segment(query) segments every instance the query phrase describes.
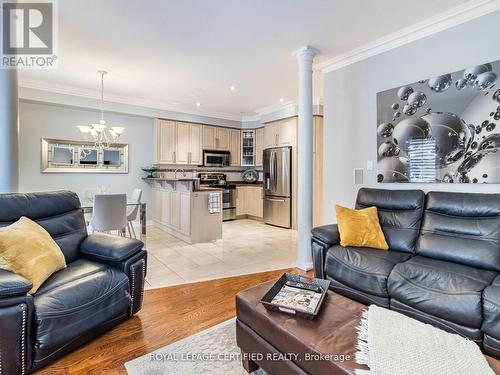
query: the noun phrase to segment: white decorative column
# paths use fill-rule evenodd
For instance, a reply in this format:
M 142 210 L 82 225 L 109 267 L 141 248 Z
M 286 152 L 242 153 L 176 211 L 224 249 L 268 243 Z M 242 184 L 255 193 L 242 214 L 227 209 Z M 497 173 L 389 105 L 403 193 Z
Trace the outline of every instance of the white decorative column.
M 294 53 L 298 61 L 299 72 L 298 107 L 298 134 L 297 138 L 298 156 L 297 180 L 298 182 L 298 213 L 298 257 L 295 263 L 296 267 L 306 271 L 313 268 L 311 249 L 311 233 L 313 218 L 313 112 L 312 67 L 314 56 L 319 52 L 315 48 L 306 45 Z
M 0 69 L 0 193 L 13 192 L 17 192 L 19 180 L 19 165 L 18 142 L 19 127 L 18 114 L 18 86 L 17 71 L 12 69 Z

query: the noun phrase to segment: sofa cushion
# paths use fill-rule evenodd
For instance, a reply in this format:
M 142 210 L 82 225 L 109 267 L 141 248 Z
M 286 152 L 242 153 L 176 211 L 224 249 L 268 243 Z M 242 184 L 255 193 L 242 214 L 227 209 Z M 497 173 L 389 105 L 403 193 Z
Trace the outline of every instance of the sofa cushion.
M 325 274 L 328 278 L 336 280 L 345 285 L 376 296 L 387 297 L 387 280 L 390 273 L 396 263 L 403 262 L 411 257 L 411 254 L 394 251 L 381 251 L 376 249 L 351 247 L 343 247 L 336 245 L 328 249 L 325 265 Z
M 377 207 L 380 224 L 390 249 L 405 252 L 414 252 L 416 240 L 419 233 L 420 226 L 423 213 L 425 198 L 423 191 L 417 190 L 392 190 L 361 188 L 358 193 L 356 204 L 356 208 L 361 209 L 373 206 Z
M 483 319 L 482 330 L 487 334 L 499 340 L 500 340 L 500 276 L 497 276 L 493 281 L 492 285 L 486 288 L 483 293 Z
M 131 303 L 131 299 L 129 291 L 129 281 L 126 275 L 121 271 L 86 260 L 82 259 L 68 265 L 66 269 L 61 270 L 48 279 L 34 296 L 36 326 L 35 337 L 36 342 L 34 356 L 36 362 L 44 362 L 51 356 L 57 356 L 57 351 L 64 351 L 65 347 L 70 345 L 82 335 L 119 316 L 126 316 Z
M 408 306 L 431 315 L 465 326 L 475 328 L 480 328 L 482 319 L 482 292 L 492 281 L 497 274 L 496 272 L 474 268 L 458 264 L 427 258 L 420 256 L 416 256 L 407 261 L 396 265 L 389 276 L 388 287 L 390 297 L 399 301 Z
M 70 263 L 79 257 L 79 249 L 81 241 L 87 236 L 87 233 L 85 221 L 78 196 L 74 193 L 69 191 L 58 191 L 54 192 L 32 193 L 22 193 L 0 194 L 0 227 L 7 226 L 18 220 L 21 216 L 25 216 L 36 222 L 47 231 L 59 246 L 65 257 L 66 263 Z
M 500 271 L 500 194 L 481 194 L 438 192 L 428 192 L 425 211 L 421 230 L 416 249 L 417 253 L 426 257 L 459 263 L 470 266 Z

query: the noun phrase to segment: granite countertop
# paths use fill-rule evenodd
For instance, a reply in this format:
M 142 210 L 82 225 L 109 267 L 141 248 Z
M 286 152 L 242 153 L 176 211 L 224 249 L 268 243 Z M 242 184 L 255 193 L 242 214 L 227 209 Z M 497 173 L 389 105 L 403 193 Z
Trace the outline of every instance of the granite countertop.
M 222 191 L 226 189 L 222 188 L 214 187 L 201 187 L 197 189 L 193 189 L 194 192 L 214 191 Z
M 171 178 L 155 178 L 143 177 L 142 179 L 145 181 L 184 181 L 188 182 L 198 180 L 195 178 L 175 178 L 177 179 Z
M 263 183 L 262 181 L 258 181 L 254 183 L 249 183 L 242 181 L 227 181 L 228 184 L 236 185 L 251 186 L 259 186 L 259 187 L 263 185 Z

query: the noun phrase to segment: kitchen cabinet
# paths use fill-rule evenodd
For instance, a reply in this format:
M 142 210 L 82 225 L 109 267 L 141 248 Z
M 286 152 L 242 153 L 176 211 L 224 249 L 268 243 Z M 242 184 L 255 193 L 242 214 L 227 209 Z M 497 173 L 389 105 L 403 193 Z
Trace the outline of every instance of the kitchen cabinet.
M 297 127 L 297 117 L 290 118 L 280 121 L 278 133 L 278 146 L 294 146 L 296 137 Z
M 159 202 L 157 206 L 158 206 L 161 211 L 160 218 L 159 220 L 161 224 L 166 225 L 170 225 L 171 221 L 170 215 L 171 209 L 171 192 L 168 190 L 160 190 Z
M 210 213 L 208 209 L 208 199 L 212 191 L 194 191 L 192 181 L 165 180 L 152 180 L 152 218 L 154 222 L 160 229 L 165 231 L 175 237 L 189 243 L 194 243 L 212 241 L 222 238 L 222 210 L 218 213 Z
M 289 146 L 295 146 L 296 135 L 297 127 L 297 117 L 286 119 L 269 123 L 265 125 L 264 132 L 264 148 L 280 147 Z
M 240 130 L 235 129 L 231 129 L 229 130 L 230 156 L 230 165 L 233 166 L 239 166 L 241 163 L 241 134 Z
M 249 216 L 259 218 L 263 218 L 263 206 L 262 187 L 258 185 L 252 185 L 248 186 L 242 185 L 244 186 L 237 186 L 236 207 L 236 215 L 241 217 L 242 216 Z
M 203 126 L 202 147 L 204 149 L 212 150 L 216 149 L 216 127 L 214 126 L 209 126 L 205 125 Z
M 246 195 L 246 190 L 247 190 L 245 186 L 237 186 L 236 191 L 236 216 L 241 216 L 246 215 L 247 210 Z
M 207 125 L 203 125 L 203 149 L 214 150 L 221 150 L 230 151 L 230 130 L 232 129 L 213 126 Z
M 181 192 L 179 199 L 179 212 L 180 216 L 179 221 L 179 228 L 182 233 L 189 235 L 190 233 L 190 210 L 191 212 L 190 206 L 191 204 L 190 193 L 185 192 Z
M 189 164 L 196 165 L 203 165 L 202 144 L 202 132 L 203 126 L 198 124 L 191 124 L 190 150 Z
M 176 125 L 176 141 L 175 164 L 189 164 L 189 158 L 191 147 L 191 143 L 190 139 L 191 133 L 191 124 L 187 123 L 178 122 Z
M 216 149 L 221 150 L 229 150 L 230 148 L 230 129 L 226 128 L 217 127 L 216 130 Z
M 280 122 L 276 120 L 276 122 L 269 123 L 265 125 L 264 132 L 264 148 L 268 148 L 277 147 L 278 145 L 278 138 Z
M 175 161 L 175 122 L 166 120 L 155 120 L 155 136 L 154 149 L 155 163 L 162 164 L 173 164 Z
M 259 128 L 255 130 L 255 165 L 257 166 L 261 166 L 263 165 L 262 158 L 263 160 L 264 140 L 264 128 Z
M 166 120 L 155 120 L 155 164 L 175 164 L 190 165 L 188 164 L 199 165 L 202 161 L 201 140 L 202 134 L 201 129 L 201 125 L 182 122 L 177 122 Z

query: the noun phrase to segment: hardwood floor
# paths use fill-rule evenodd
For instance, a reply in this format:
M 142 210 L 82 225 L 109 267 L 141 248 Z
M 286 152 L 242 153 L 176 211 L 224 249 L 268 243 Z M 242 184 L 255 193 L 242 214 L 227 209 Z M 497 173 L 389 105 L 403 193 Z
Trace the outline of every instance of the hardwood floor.
M 126 374 L 124 363 L 130 360 L 153 351 L 161 347 L 222 322 L 235 316 L 235 296 L 239 291 L 269 280 L 277 278 L 285 271 L 299 273 L 299 270 L 281 270 L 240 276 L 145 291 L 143 308 L 137 315 L 89 343 L 38 372 L 38 374 Z M 313 276 L 310 271 L 308 275 Z

